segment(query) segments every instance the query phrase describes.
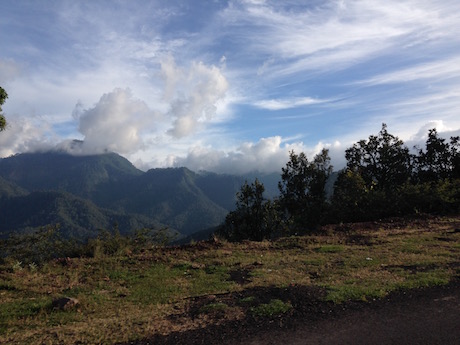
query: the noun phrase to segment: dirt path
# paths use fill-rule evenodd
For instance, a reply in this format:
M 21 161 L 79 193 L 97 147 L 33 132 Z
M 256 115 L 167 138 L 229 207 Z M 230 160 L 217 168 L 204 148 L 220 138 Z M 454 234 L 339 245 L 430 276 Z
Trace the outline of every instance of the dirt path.
M 343 345 L 352 344 L 384 344 L 423 345 L 427 344 L 454 345 L 460 344 L 460 280 L 457 279 L 448 286 L 425 289 L 413 290 L 407 292 L 393 293 L 387 298 L 369 303 L 359 302 L 352 302 L 337 306 L 330 303 L 317 302 L 309 297 L 310 289 L 287 292 L 293 297 L 301 298 L 303 304 L 297 304 L 298 312 L 286 317 L 270 320 L 249 320 L 224 322 L 223 324 L 182 332 L 175 332 L 167 336 L 157 335 L 151 338 L 129 343 L 138 345 L 155 344 L 208 344 L 231 345 L 278 345 L 339 344 Z M 275 292 L 263 291 L 271 296 Z
M 395 296 L 371 305 L 345 311 L 326 319 L 311 323 L 304 323 L 299 319 L 291 329 L 275 329 L 233 342 L 233 344 L 263 345 L 272 344 L 301 345 L 310 344 L 449 344 L 460 344 L 460 286 L 452 286 L 448 288 L 438 288 L 421 291 L 415 291 Z

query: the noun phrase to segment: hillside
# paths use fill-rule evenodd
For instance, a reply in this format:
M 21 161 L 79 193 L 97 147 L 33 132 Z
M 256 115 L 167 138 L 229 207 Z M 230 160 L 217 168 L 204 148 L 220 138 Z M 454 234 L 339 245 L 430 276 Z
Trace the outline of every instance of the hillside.
M 189 234 L 220 223 L 224 218 L 228 211 L 211 200 L 206 194 L 196 183 L 198 175 L 185 168 L 170 168 L 168 169 L 152 169 L 132 180 L 101 185 L 94 195 L 93 199 L 97 204 L 110 209 L 140 214 L 155 219 L 176 229 L 185 234 Z M 221 190 L 221 198 L 232 198 L 235 192 L 231 189 L 227 194 Z
M 162 228 L 167 227 L 187 235 L 216 226 L 222 222 L 228 212 L 234 208 L 237 192 L 248 177 L 205 173 L 196 173 L 184 168 L 153 169 L 143 172 L 134 167 L 128 160 L 114 153 L 86 156 L 74 156 L 61 152 L 44 152 L 20 154 L 0 160 L 0 200 L 3 223 L 0 227 L 0 232 L 23 231 L 48 225 L 59 223 L 65 234 L 81 238 L 95 233 L 100 228 L 111 228 L 113 223 L 117 222 L 121 230 L 127 232 L 154 224 Z M 271 197 L 276 186 L 273 174 L 260 177 L 262 181 L 267 180 L 267 196 Z
M 0 238 L 12 233 L 28 232 L 48 225 L 59 224 L 63 235 L 67 237 L 72 237 L 78 239 L 84 239 L 97 236 L 100 229 L 111 229 L 116 225 L 122 233 L 126 233 L 129 229 L 154 228 L 160 229 L 163 225 L 144 216 L 120 213 L 98 207 L 88 200 L 80 198 L 68 193 L 53 191 L 41 191 L 15 197 L 5 198 L 0 198 L 0 208 L 2 212 L 2 221 L 0 225 Z
M 26 190 L 18 186 L 12 182 L 8 181 L 2 177 L 0 175 L 0 198 L 6 197 L 7 198 L 25 195 L 28 194 Z
M 95 189 L 101 184 L 127 180 L 142 174 L 142 172 L 134 167 L 129 161 L 114 153 L 110 153 L 98 155 L 82 156 L 75 156 L 60 152 L 52 151 L 54 152 L 32 153 L 19 154 L 6 158 L 0 160 L 0 176 L 7 180 L 16 184 L 29 191 L 48 190 L 58 190 L 67 192 L 85 198 L 90 198 Z

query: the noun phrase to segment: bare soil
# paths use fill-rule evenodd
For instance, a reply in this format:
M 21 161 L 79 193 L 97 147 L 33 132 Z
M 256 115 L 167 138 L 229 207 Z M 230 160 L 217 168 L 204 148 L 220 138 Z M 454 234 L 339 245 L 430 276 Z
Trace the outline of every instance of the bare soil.
M 248 296 L 256 299 L 253 303 L 266 303 L 272 299 L 278 299 L 291 302 L 293 309 L 284 315 L 270 318 L 258 318 L 250 315 L 238 321 L 226 321 L 221 319 L 229 312 L 217 311 L 211 316 L 220 321 L 214 325 L 190 331 L 173 333 L 166 336 L 159 335 L 129 344 L 143 345 L 148 344 L 225 344 L 229 345 L 246 344 L 254 345 L 265 344 L 432 344 L 460 344 L 460 279 L 448 285 L 416 290 L 395 292 L 383 299 L 367 302 L 349 302 L 338 305 L 320 300 L 325 292 L 317 288 L 301 286 L 293 286 L 283 289 L 273 288 L 247 289 L 240 293 L 199 297 L 191 300 L 187 313 L 190 318 L 196 317 L 203 305 L 208 304 L 211 298 L 214 302 L 221 302 L 230 306 L 238 304 Z

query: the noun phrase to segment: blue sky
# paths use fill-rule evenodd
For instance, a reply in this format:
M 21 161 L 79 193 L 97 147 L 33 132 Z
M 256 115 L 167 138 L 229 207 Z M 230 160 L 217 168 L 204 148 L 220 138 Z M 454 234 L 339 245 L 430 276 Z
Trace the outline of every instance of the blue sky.
M 0 8 L 0 84 L 10 95 L 3 108 L 10 127 L 0 135 L 0 156 L 5 157 L 15 153 L 60 148 L 76 154 L 92 154 L 108 150 L 120 153 L 142 169 L 171 166 L 186 166 L 194 170 L 240 173 L 256 170 L 265 172 L 280 171 L 287 161 L 289 151 L 304 152 L 311 158 L 324 147 L 329 149 L 334 164 L 338 169 L 344 165 L 344 150 L 355 142 L 379 131 L 383 122 L 387 123 L 389 131 L 410 145 L 423 144 L 428 129 L 436 127 L 443 136 L 459 135 L 460 125 L 460 2 L 447 0 L 299 1 L 242 0 L 150 1 L 103 1 L 1 0 Z M 72 139 L 83 140 L 83 145 L 72 145 Z

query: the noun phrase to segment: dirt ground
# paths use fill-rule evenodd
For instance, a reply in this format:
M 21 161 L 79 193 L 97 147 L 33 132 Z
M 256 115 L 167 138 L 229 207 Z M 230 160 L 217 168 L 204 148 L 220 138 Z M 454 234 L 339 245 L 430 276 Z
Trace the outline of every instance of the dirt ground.
M 258 296 L 261 302 L 274 298 L 289 299 L 293 306 L 293 311 L 285 316 L 268 319 L 247 318 L 236 321 L 221 322 L 215 325 L 191 331 L 174 333 L 167 336 L 157 336 L 133 343 L 137 345 L 154 344 L 223 344 L 230 345 L 289 344 L 293 345 L 318 344 L 460 344 L 460 281 L 458 280 L 446 286 L 394 293 L 381 300 L 366 302 L 352 302 L 339 305 L 318 301 L 323 291 L 306 287 L 294 286 L 284 289 L 260 289 L 224 296 L 217 297 L 228 305 L 247 296 Z M 190 303 L 189 316 L 193 318 L 197 310 L 207 302 L 198 298 Z M 214 318 L 219 319 L 218 312 Z
M 384 344 L 460 344 L 460 287 L 451 287 L 444 289 L 439 288 L 423 291 L 417 291 L 399 295 L 395 295 L 389 298 L 367 306 L 360 306 L 343 311 L 317 322 L 307 323 L 298 320 L 294 328 L 287 330 L 272 330 L 233 343 L 250 345 L 269 344 L 288 344 L 292 345 L 317 344 Z

